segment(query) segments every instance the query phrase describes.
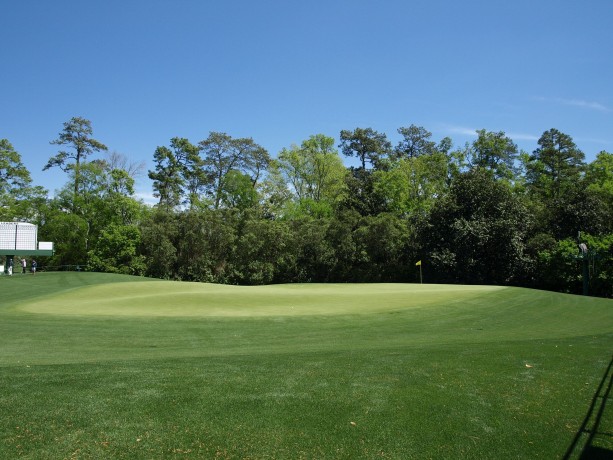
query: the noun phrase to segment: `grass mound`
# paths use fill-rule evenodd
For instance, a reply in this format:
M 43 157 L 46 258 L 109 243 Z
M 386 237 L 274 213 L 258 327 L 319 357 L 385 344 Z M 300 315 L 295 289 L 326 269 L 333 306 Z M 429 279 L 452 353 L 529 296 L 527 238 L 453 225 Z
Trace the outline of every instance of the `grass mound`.
M 7 300 L 0 307 L 0 411 L 8 415 L 0 419 L 0 458 L 176 458 L 458 458 L 561 457 L 576 434 L 609 361 L 613 336 L 613 301 L 516 288 L 377 284 L 341 285 L 291 285 L 244 287 L 171 282 L 115 275 L 84 273 L 44 273 L 0 278 L 0 286 Z M 605 411 L 601 432 L 613 431 L 613 418 Z
M 433 305 L 447 305 L 476 298 L 485 294 L 498 291 L 504 288 L 480 286 L 446 286 L 386 284 L 333 284 L 321 285 L 301 284 L 246 287 L 165 281 L 128 282 L 92 285 L 44 296 L 21 306 L 20 310 L 35 313 L 72 315 L 133 316 L 149 317 L 154 316 L 195 317 L 218 316 L 222 317 L 287 316 L 362 314 L 417 308 Z

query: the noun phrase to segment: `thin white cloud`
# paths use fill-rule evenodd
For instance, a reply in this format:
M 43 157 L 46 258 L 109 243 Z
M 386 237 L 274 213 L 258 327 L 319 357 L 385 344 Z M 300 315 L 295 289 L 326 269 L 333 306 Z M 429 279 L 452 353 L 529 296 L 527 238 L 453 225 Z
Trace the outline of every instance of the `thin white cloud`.
M 598 102 L 582 100 L 578 99 L 557 99 L 561 104 L 579 107 L 594 110 L 606 112 L 610 112 L 612 110 Z
M 530 134 L 518 133 L 506 133 L 506 135 L 510 138 L 514 140 L 537 141 L 538 141 L 539 137 L 539 136 L 534 135 Z
M 575 138 L 575 142 L 580 143 L 586 143 L 606 145 L 611 145 L 613 144 L 610 140 L 599 138 L 588 138 L 578 137 L 580 138 Z
M 543 102 L 553 102 L 558 104 L 576 107 L 604 112 L 611 112 L 612 109 L 599 102 L 580 99 L 553 98 L 536 97 L 535 100 Z
M 473 128 L 469 128 L 464 126 L 454 125 L 443 125 L 443 130 L 451 134 L 456 134 L 474 137 L 477 137 L 477 129 Z M 503 129 L 502 131 L 505 132 L 506 136 L 513 140 L 533 141 L 537 141 L 540 137 L 532 134 L 507 132 Z M 501 130 L 496 130 L 497 132 Z
M 453 134 L 459 134 L 468 136 L 472 136 L 476 137 L 477 135 L 476 129 L 462 126 L 452 125 L 443 125 L 442 128 L 443 131 Z
M 136 191 L 135 195 L 134 193 L 135 198 L 142 200 L 145 204 L 152 206 L 158 203 L 159 199 L 154 197 L 152 193 L 151 192 L 141 191 Z

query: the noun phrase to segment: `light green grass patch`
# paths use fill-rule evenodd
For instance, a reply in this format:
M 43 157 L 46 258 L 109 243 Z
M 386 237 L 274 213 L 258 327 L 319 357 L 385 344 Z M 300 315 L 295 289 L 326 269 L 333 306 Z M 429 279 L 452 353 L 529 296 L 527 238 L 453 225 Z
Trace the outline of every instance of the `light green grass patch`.
M 204 317 L 208 316 L 233 317 L 364 314 L 423 307 L 440 304 L 449 305 L 504 289 L 500 287 L 482 286 L 452 286 L 396 284 L 338 284 L 316 285 L 308 284 L 261 286 L 250 287 L 164 281 L 126 282 L 89 286 L 44 297 L 19 307 L 23 312 L 63 315 L 144 316 Z
M 277 459 L 468 458 L 562 458 L 577 432 L 611 358 L 613 342 L 613 301 L 525 289 L 470 286 L 394 285 L 294 285 L 243 287 L 157 281 L 116 275 L 85 273 L 42 273 L 35 276 L 0 277 L 3 299 L 0 309 L 0 458 L 50 459 L 63 458 L 273 458 Z M 611 433 L 613 419 L 606 409 L 598 432 Z

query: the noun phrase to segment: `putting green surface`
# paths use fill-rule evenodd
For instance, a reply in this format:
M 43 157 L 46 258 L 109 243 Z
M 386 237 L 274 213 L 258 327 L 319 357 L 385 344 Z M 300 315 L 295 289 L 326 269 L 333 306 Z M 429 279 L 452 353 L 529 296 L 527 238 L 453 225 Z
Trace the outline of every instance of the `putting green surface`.
M 363 314 L 418 308 L 436 305 L 450 305 L 500 291 L 501 287 L 382 284 L 337 284 L 315 285 L 303 284 L 248 287 L 164 281 L 143 281 L 106 284 L 79 288 L 40 298 L 18 308 L 23 312 L 66 315 L 143 316 L 205 317 L 209 316 L 234 317 Z
M 0 278 L 0 414 L 0 458 L 54 459 L 59 458 L 268 458 L 273 459 L 470 458 L 562 458 L 577 434 L 581 435 L 572 459 L 592 448 L 613 453 L 611 438 L 597 434 L 588 444 L 580 430 L 592 401 L 610 401 L 610 394 L 602 394 L 613 347 L 613 301 L 509 287 L 379 284 L 284 285 L 248 287 L 185 283 L 95 273 L 44 273 Z M 598 433 L 613 433 L 612 410 L 596 405 L 594 412 L 599 414 Z

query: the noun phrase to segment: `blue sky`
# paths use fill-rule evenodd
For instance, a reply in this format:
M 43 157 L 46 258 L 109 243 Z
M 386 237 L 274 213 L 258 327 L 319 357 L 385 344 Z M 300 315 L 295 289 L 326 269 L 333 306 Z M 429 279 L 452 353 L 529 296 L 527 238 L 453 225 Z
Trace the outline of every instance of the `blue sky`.
M 234 137 L 251 137 L 272 155 L 319 132 L 338 139 L 340 130 L 369 127 L 387 134 L 394 145 L 399 141 L 398 128 L 414 124 L 432 131 L 434 141 L 449 135 L 457 147 L 474 139 L 474 130 L 504 131 L 524 150 L 532 152 L 541 133 L 553 127 L 571 136 L 590 162 L 600 150 L 613 151 L 613 0 L 576 1 L 560 0 L 473 1 L 329 0 L 294 1 L 290 0 L 110 0 L 88 1 L 0 0 L 0 105 L 0 138 L 7 138 L 20 154 L 35 183 L 54 191 L 68 180 L 59 169 L 41 171 L 49 158 L 57 153 L 57 146 L 49 144 L 73 115 L 91 119 L 95 138 L 133 161 L 144 161 L 151 170 L 154 149 L 177 135 L 198 143 L 212 131 L 223 131 Z M 137 186 L 142 197 L 152 193 L 146 173 Z

